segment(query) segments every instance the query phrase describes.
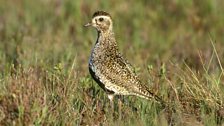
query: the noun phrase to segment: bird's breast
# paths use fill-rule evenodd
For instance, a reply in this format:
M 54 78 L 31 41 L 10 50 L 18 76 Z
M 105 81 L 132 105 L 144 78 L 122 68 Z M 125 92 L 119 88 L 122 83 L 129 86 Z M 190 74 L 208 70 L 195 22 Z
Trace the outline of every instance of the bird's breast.
M 101 57 L 99 53 L 98 54 L 99 50 L 97 46 L 98 45 L 95 45 L 91 52 L 91 54 L 89 60 L 89 67 L 94 73 L 96 71 L 97 67 L 98 66 L 99 66 Z

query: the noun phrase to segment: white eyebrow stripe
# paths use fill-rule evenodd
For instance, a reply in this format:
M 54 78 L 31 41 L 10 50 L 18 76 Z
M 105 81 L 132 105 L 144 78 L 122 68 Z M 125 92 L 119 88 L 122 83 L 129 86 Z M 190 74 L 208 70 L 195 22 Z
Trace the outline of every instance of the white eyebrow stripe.
M 112 19 L 108 16 L 96 16 L 95 18 L 94 16 L 94 20 L 96 18 L 101 18 L 110 19 L 110 20 Z

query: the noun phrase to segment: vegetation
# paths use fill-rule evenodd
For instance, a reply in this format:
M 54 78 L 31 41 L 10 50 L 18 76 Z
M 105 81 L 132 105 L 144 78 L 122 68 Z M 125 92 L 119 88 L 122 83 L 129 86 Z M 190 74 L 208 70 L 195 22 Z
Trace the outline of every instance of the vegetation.
M 224 72 L 223 68 L 224 46 L 223 42 L 224 24 L 224 1 L 220 0 L 162 0 L 120 1 L 112 0 L 108 1 L 100 0 L 95 1 L 85 0 L 41 0 L 37 1 L 25 0 L 0 0 L 0 125 L 165 125 L 223 125 L 224 109 L 223 110 L 224 90 Z M 114 27 L 119 47 L 125 56 L 135 68 L 142 80 L 147 86 L 166 101 L 168 106 L 163 108 L 152 100 L 151 101 L 131 96 L 125 96 L 117 97 L 114 102 L 114 110 L 111 109 L 109 100 L 106 95 L 94 81 L 90 76 L 88 70 L 88 60 L 91 49 L 96 39 L 96 31 L 93 29 L 87 29 L 82 26 L 90 20 L 92 15 L 97 10 L 104 10 L 110 13 L 114 20 Z M 119 98 L 123 103 L 119 103 Z

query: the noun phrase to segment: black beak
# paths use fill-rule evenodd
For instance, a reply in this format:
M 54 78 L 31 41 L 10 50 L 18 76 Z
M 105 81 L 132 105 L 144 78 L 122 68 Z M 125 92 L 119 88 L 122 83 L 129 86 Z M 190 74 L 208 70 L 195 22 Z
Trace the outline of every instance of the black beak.
M 86 27 L 93 25 L 90 23 L 88 23 L 83 26 Z

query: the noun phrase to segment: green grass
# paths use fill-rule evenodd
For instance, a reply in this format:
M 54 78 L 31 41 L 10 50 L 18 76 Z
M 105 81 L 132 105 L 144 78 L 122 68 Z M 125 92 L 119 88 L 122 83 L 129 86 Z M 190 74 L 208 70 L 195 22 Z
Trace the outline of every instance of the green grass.
M 223 62 L 224 52 L 223 35 L 224 19 L 223 10 L 224 2 L 221 0 L 199 0 L 195 1 L 191 0 L 175 0 L 171 1 L 163 0 L 159 1 L 155 0 L 149 1 L 118 1 L 112 0 L 108 1 L 72 0 L 42 0 L 38 1 L 24 0 L 15 1 L 13 0 L 2 1 L 0 3 L 0 125 L 134 125 L 206 125 L 208 126 L 223 125 L 224 109 L 223 110 L 224 91 Z M 109 101 L 106 95 L 94 81 L 90 76 L 88 72 L 88 60 L 91 49 L 96 39 L 96 31 L 93 29 L 87 29 L 82 26 L 90 20 L 92 15 L 97 10 L 103 10 L 108 11 L 112 15 L 114 22 L 114 29 L 120 50 L 135 68 L 144 83 L 152 90 L 168 102 L 169 106 L 164 109 L 157 103 L 143 99 L 131 96 L 125 96 L 120 98 L 123 103 L 119 108 L 119 102 L 117 97 L 114 102 L 114 110 L 111 109 Z

